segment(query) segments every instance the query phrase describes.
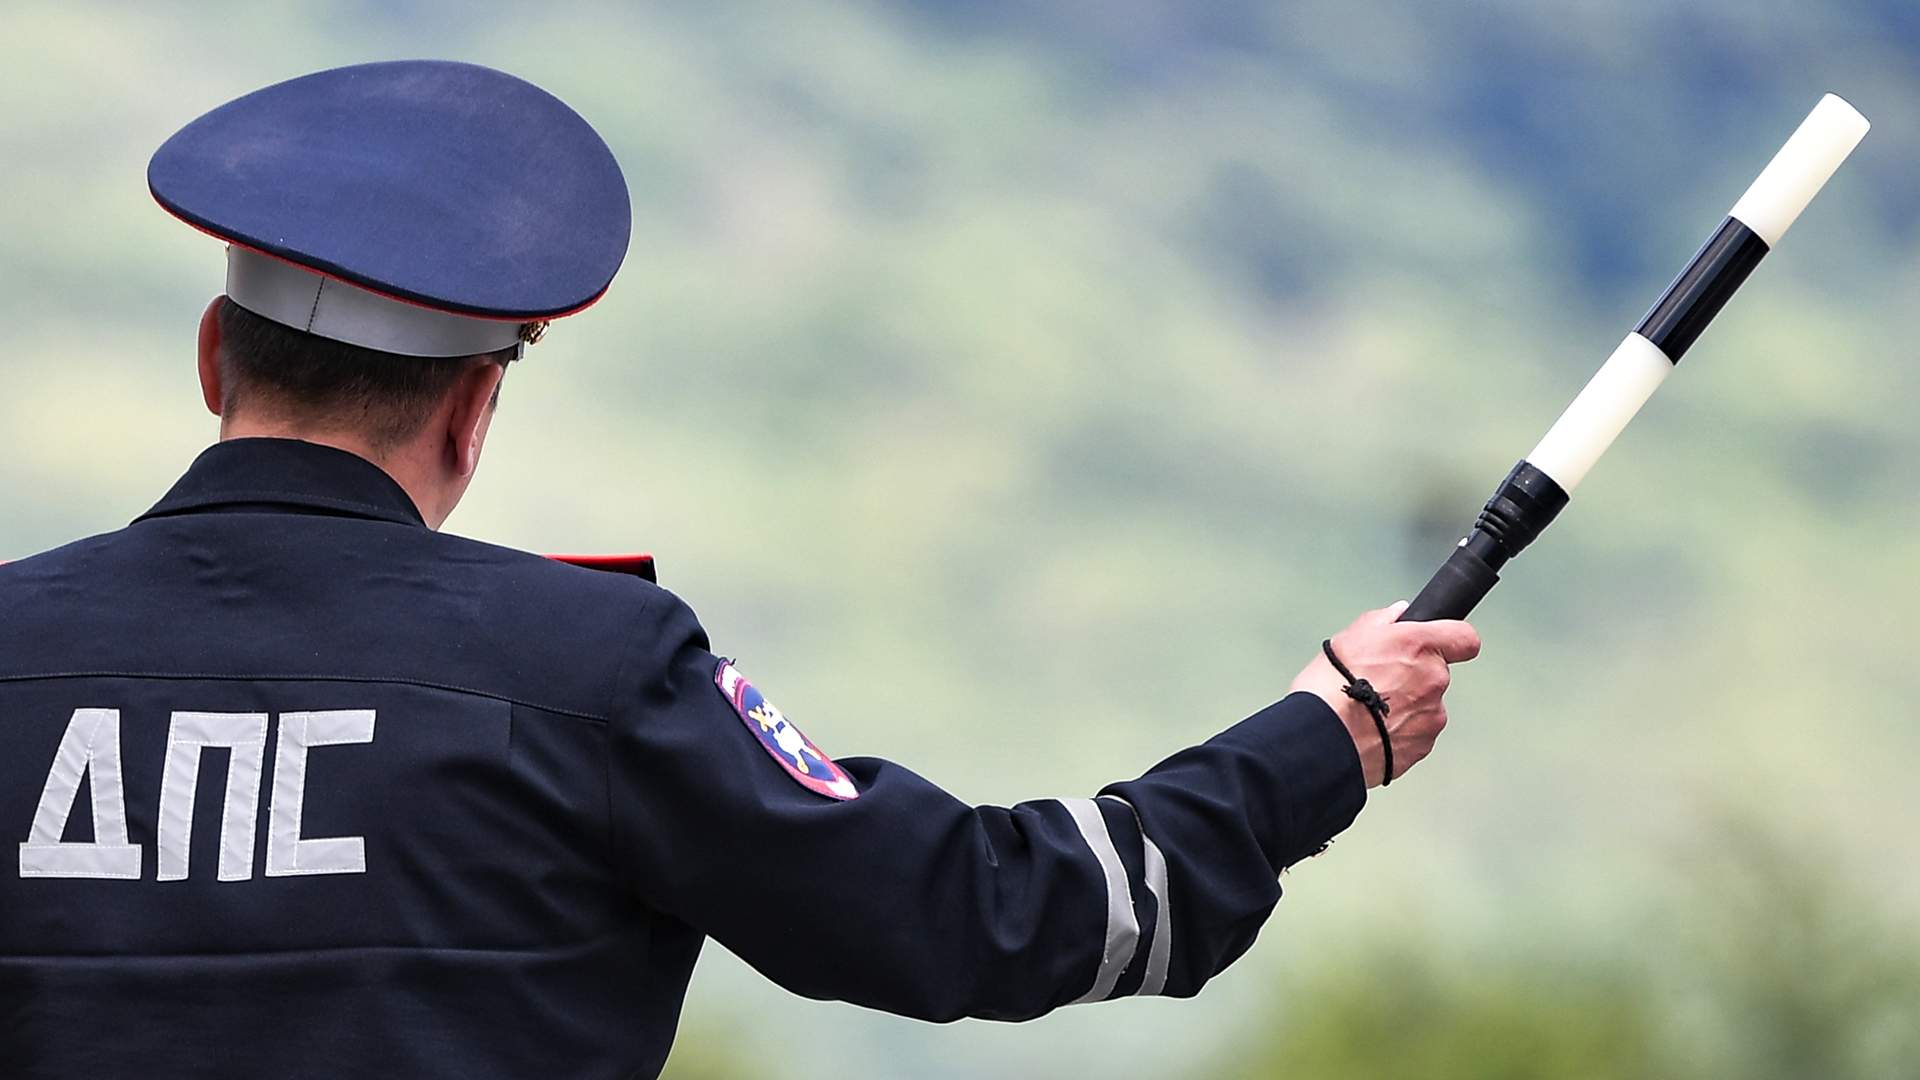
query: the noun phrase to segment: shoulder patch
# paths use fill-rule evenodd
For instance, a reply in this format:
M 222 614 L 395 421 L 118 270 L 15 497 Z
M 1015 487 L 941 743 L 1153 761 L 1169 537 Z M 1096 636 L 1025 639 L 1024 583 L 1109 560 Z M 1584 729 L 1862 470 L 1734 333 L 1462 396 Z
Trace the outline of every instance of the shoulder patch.
M 829 798 L 845 801 L 856 799 L 859 793 L 851 778 L 803 734 L 734 667 L 731 661 L 722 659 L 717 666 L 714 679 L 717 688 L 760 744 L 801 786 Z

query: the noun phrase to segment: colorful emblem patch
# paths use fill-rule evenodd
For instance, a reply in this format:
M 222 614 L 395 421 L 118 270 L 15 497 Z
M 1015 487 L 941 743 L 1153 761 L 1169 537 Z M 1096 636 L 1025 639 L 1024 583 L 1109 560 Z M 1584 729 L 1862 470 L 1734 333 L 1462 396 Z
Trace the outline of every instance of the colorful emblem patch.
M 802 786 L 819 794 L 838 800 L 853 800 L 860 794 L 851 779 L 838 765 L 828 758 L 775 707 L 727 660 L 722 660 L 716 669 L 715 684 L 766 751 Z

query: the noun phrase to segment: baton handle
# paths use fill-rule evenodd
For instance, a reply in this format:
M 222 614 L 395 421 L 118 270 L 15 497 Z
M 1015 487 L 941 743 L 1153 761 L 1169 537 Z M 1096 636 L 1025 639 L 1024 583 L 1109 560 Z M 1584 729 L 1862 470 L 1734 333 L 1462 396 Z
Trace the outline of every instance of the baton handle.
M 1455 548 L 1447 559 L 1410 603 L 1397 621 L 1423 622 L 1441 620 L 1464 619 L 1499 580 L 1499 574 L 1477 555 L 1463 545 Z
M 1524 459 L 1511 470 L 1482 509 L 1474 525 L 1397 621 L 1429 621 L 1464 618 L 1499 580 L 1499 572 L 1506 562 L 1526 548 L 1553 520 L 1570 499 L 1566 491 L 1550 475 Z

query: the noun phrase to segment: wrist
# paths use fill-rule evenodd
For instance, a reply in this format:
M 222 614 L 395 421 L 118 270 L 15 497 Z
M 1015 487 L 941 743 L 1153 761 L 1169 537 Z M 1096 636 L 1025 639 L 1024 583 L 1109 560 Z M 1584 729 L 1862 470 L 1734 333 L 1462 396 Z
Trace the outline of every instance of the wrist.
M 1365 706 L 1344 692 L 1345 681 L 1324 657 L 1320 655 L 1292 682 L 1291 691 L 1311 693 L 1322 699 L 1341 721 L 1353 743 L 1359 758 L 1366 786 L 1372 788 L 1381 785 L 1384 772 L 1384 750 L 1377 725 Z

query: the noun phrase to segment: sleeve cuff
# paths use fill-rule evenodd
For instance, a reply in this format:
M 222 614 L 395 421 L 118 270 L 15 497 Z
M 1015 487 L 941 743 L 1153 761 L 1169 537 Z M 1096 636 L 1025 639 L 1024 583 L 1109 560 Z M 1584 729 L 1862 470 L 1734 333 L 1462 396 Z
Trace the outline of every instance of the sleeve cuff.
M 1267 791 L 1273 800 L 1273 816 L 1268 819 L 1276 834 L 1265 839 L 1278 868 L 1284 868 L 1321 851 L 1329 841 L 1353 822 L 1366 802 L 1367 790 L 1358 753 L 1343 722 L 1324 700 L 1312 693 L 1296 692 L 1240 723 L 1218 738 L 1234 740 L 1254 752 L 1268 765 Z

